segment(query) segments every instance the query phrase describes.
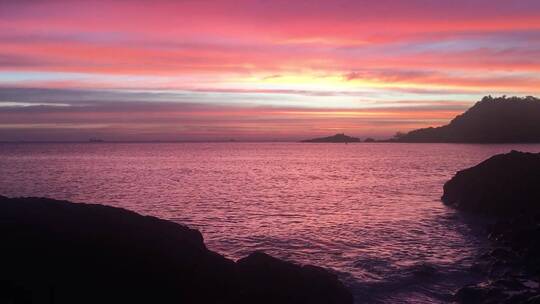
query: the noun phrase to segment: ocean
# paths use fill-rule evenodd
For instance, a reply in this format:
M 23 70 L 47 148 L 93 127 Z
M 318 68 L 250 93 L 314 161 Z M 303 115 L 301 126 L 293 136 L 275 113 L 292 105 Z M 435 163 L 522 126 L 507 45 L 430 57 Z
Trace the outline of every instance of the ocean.
M 262 250 L 277 257 L 300 263 L 319 265 L 333 270 L 353 292 L 357 303 L 443 303 L 449 301 L 451 294 L 461 285 L 481 279 L 468 269 L 487 244 L 482 219 L 459 213 L 440 202 L 443 184 L 459 170 L 472 166 L 495 154 L 516 150 L 540 152 L 540 145 L 407 144 L 387 143 L 334 144 L 272 143 L 32 143 L 0 143 L 0 196 L 35 196 L 115 206 L 177 222 L 201 230 L 208 248 L 236 260 L 256 250 Z

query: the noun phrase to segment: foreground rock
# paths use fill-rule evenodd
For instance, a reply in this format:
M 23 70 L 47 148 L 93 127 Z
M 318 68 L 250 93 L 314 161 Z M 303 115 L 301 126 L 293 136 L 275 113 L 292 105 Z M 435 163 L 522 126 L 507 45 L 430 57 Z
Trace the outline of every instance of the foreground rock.
M 64 201 L 36 198 L 9 199 L 0 196 L 0 241 L 2 248 L 0 255 L 0 303 L 352 303 L 352 297 L 336 276 L 321 268 L 310 266 L 300 266 L 273 258 L 263 253 L 255 253 L 235 263 L 207 249 L 199 232 L 181 225 L 121 209 L 99 205 L 75 204 Z
M 507 154 L 497 155 L 474 167 L 458 172 L 444 187 L 443 202 L 465 211 L 489 216 L 494 223 L 487 228 L 492 246 L 478 260 L 472 270 L 486 275 L 486 281 L 479 284 L 466 286 L 456 292 L 456 300 L 461 303 L 540 303 L 540 154 L 513 151 Z
M 441 199 L 445 203 L 460 209 L 482 214 L 503 216 L 516 215 L 520 213 L 535 214 L 540 213 L 540 154 L 513 151 L 507 154 L 496 155 L 474 167 L 460 171 L 449 181 L 444 186 L 444 193 Z

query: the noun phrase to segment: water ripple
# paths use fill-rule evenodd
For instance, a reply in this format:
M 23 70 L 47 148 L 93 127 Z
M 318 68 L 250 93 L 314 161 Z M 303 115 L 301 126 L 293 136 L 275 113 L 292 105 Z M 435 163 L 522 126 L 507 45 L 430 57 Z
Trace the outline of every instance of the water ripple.
M 262 144 L 0 144 L 0 194 L 10 196 L 44 196 L 81 202 L 105 203 L 185 224 L 201 230 L 208 247 L 236 260 L 255 250 L 263 250 L 282 258 L 332 268 L 353 290 L 358 302 L 381 303 L 445 303 L 454 289 L 468 281 L 474 280 L 466 270 L 479 248 L 486 245 L 478 230 L 463 217 L 439 202 L 443 183 L 458 170 L 472 165 L 494 154 L 516 149 L 539 152 L 540 146 L 492 145 L 367 144 L 349 145 Z

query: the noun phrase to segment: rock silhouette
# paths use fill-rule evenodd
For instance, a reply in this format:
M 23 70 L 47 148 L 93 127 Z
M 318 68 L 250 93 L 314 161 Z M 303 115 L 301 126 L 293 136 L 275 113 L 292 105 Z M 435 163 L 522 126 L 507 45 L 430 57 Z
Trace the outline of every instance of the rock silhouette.
M 473 167 L 460 171 L 449 181 L 445 183 L 442 201 L 459 209 L 490 215 L 513 215 L 521 213 L 540 213 L 540 153 L 528 153 L 513 151 L 509 153 L 497 155 Z
M 464 113 L 454 118 L 448 125 L 414 130 L 406 134 L 400 134 L 393 140 L 399 142 L 443 142 L 466 143 L 520 143 L 540 142 L 540 99 L 529 96 L 524 98 L 514 97 L 509 98 L 505 97 L 495 98 L 488 95 Z
M 336 276 L 321 268 L 310 266 L 301 266 L 276 259 L 262 253 L 255 253 L 241 260 L 237 263 L 207 249 L 200 232 L 175 223 L 117 208 L 99 205 L 83 204 L 40 198 L 10 198 L 0 197 L 0 241 L 2 245 L 0 264 L 0 303 L 352 303 L 352 296 Z
M 493 222 L 488 228 L 491 247 L 488 251 L 480 256 L 472 269 L 485 275 L 487 279 L 483 282 L 463 287 L 456 292 L 455 300 L 460 303 L 539 303 L 540 293 L 540 153 L 526 153 L 514 151 L 509 153 L 497 155 L 473 167 L 459 172 L 449 181 L 444 186 L 443 202 L 461 210 L 485 216 Z
M 260 252 L 255 252 L 245 258 L 241 259 L 237 262 L 243 289 L 248 291 L 248 295 L 249 303 L 342 303 L 347 301 L 348 297 L 345 292 L 335 292 L 344 290 L 340 282 L 332 278 L 327 271 L 319 267 L 308 265 L 300 267 L 292 263 L 280 260 Z
M 314 143 L 340 143 L 357 142 L 361 142 L 360 138 L 352 137 L 348 136 L 342 133 L 327 137 L 319 138 L 304 140 L 301 142 Z

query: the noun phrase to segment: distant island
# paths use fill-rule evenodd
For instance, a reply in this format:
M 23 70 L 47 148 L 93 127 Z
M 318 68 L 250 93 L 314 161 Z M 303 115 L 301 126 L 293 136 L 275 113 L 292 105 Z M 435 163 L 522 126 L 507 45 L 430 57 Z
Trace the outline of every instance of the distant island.
M 457 116 L 447 125 L 439 127 L 433 127 L 414 130 L 405 134 L 398 133 L 391 141 L 398 142 L 427 142 L 470 143 L 525 143 L 540 142 L 540 99 L 530 96 L 522 98 L 518 97 L 512 97 L 508 98 L 505 96 L 497 98 L 486 96 L 463 114 Z
M 310 143 L 347 143 L 352 142 L 350 143 L 357 142 L 362 142 L 359 138 L 348 136 L 342 133 L 327 137 L 310 139 L 301 141 L 301 142 Z

